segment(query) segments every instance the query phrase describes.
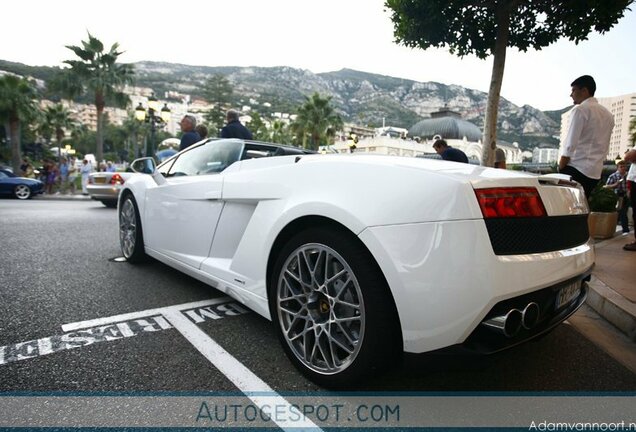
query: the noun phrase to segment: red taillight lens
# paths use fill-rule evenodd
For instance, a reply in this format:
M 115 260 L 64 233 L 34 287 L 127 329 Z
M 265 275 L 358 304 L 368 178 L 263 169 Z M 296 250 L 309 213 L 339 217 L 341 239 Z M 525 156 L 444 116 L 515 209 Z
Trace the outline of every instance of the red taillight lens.
M 479 189 L 475 190 L 476 195 L 484 218 L 526 217 L 543 217 L 547 215 L 544 207 L 538 192 L 535 188 L 513 187 L 508 188 L 499 188 Z
M 110 184 L 117 185 L 121 185 L 124 183 L 124 179 L 118 174 L 113 174 L 112 178 L 111 176 Z

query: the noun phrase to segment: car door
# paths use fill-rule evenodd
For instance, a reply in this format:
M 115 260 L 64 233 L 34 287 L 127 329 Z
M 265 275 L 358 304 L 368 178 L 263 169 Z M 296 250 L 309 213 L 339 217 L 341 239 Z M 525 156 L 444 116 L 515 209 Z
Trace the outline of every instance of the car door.
M 224 176 L 222 171 L 239 158 L 242 151 L 242 141 L 228 140 L 224 141 L 212 141 L 188 150 L 180 155 L 170 167 L 166 175 L 166 182 L 153 188 L 147 189 L 144 214 L 144 242 L 148 248 L 195 268 L 199 268 L 202 262 L 208 255 L 219 217 L 223 208 L 222 193 Z

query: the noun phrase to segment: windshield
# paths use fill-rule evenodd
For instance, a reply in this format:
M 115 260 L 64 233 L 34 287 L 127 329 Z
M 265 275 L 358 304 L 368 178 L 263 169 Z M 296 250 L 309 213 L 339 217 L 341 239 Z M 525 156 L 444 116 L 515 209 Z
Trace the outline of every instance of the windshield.
M 211 141 L 201 146 L 196 147 L 179 155 L 168 171 L 167 176 L 172 176 L 197 175 L 219 173 L 235 162 L 239 160 L 243 152 L 244 142 L 240 140 L 219 140 L 217 141 Z

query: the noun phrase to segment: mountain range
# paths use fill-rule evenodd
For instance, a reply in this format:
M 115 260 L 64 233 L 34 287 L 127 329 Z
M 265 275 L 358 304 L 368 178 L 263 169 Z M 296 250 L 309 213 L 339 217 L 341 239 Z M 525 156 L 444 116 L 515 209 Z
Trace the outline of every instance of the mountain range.
M 333 72 L 316 73 L 306 70 L 283 66 L 277 67 L 214 67 L 143 61 L 134 63 L 137 86 L 152 88 L 159 96 L 173 90 L 201 98 L 202 85 L 207 78 L 216 74 L 224 75 L 233 87 L 235 103 L 249 106 L 263 115 L 275 112 L 286 112 L 293 113 L 306 97 L 316 92 L 323 96 L 331 96 L 333 105 L 345 122 L 378 127 L 382 125 L 409 128 L 420 120 L 429 117 L 431 112 L 446 108 L 460 113 L 464 119 L 472 122 L 482 129 L 488 94 L 456 85 L 448 85 L 435 82 L 422 82 L 346 69 Z M 498 127 L 498 138 L 510 142 L 518 142 L 523 151 L 542 144 L 557 145 L 560 126 L 560 114 L 570 107 L 557 111 L 542 111 L 528 105 L 520 107 L 501 97 L 499 106 Z M 51 78 L 58 68 L 39 66 L 35 67 L 0 60 L 0 70 L 45 80 Z

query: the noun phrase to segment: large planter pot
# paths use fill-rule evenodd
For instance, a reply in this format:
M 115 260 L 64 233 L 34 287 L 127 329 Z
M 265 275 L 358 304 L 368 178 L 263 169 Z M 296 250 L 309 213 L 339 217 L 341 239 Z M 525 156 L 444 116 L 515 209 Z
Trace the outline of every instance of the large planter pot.
M 604 239 L 613 237 L 615 233 L 618 220 L 618 213 L 614 211 L 615 212 L 590 212 L 588 219 L 588 226 L 591 238 Z

